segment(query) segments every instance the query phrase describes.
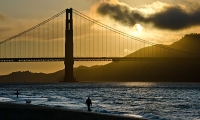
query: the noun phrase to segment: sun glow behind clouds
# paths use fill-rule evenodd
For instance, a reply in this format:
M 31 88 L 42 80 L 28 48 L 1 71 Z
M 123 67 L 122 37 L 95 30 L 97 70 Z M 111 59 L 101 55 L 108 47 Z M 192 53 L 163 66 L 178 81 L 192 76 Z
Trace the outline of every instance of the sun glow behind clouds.
M 133 26 L 130 26 L 128 27 L 121 24 L 120 24 L 114 20 L 109 18 L 108 16 L 102 16 L 97 13 L 97 9 L 101 3 L 105 2 L 107 3 L 114 4 L 118 4 L 127 6 L 131 8 L 131 9 L 135 9 L 139 11 L 152 11 L 149 13 L 153 13 L 152 12 L 157 10 L 156 7 L 156 5 L 160 5 L 161 4 L 160 2 L 154 3 L 152 6 L 155 7 L 150 10 L 151 6 L 149 5 L 150 6 L 143 6 L 140 8 L 133 8 L 125 3 L 117 0 L 102 0 L 100 1 L 99 1 L 92 6 L 91 5 L 90 12 L 89 16 L 92 18 L 96 19 L 96 20 L 101 22 L 102 23 L 107 25 L 117 30 L 121 31 L 130 35 L 144 39 L 148 38 L 148 39 L 152 39 L 148 37 L 150 36 L 148 35 L 150 34 L 146 33 L 148 30 L 148 28 L 146 28 L 150 26 L 144 26 L 143 25 L 138 23 Z M 152 40 L 153 39 L 154 39 L 153 37 Z M 152 33 L 151 34 L 152 36 Z
M 139 6 L 132 4 L 127 4 L 125 3 L 129 3 L 124 0 L 100 0 L 97 2 L 92 6 L 91 7 L 90 12 L 91 12 L 97 16 L 91 18 L 98 18 L 98 22 L 99 21 L 109 26 L 128 34 L 142 39 L 147 40 L 156 44 L 164 44 L 168 45 L 178 40 L 186 34 L 191 33 L 195 33 L 199 31 L 200 27 L 200 26 L 187 27 L 184 29 L 179 29 L 178 31 L 174 32 L 173 30 L 165 29 L 160 29 L 155 26 L 152 22 L 147 23 L 149 24 L 143 23 L 141 21 L 141 23 L 136 20 L 135 20 L 137 16 L 137 14 L 136 13 L 134 17 L 128 16 L 127 19 L 130 18 L 134 18 L 135 22 L 136 21 L 134 26 L 134 24 L 130 25 L 131 20 L 127 22 L 127 20 L 123 17 L 119 18 L 120 16 L 124 16 L 119 13 L 124 10 L 126 14 L 127 13 L 131 12 L 128 10 L 131 10 L 140 13 L 140 15 L 142 15 L 144 19 L 151 17 L 152 17 L 153 14 L 157 13 L 161 13 L 164 11 L 166 11 L 171 8 L 183 8 L 181 10 L 186 8 L 190 8 L 192 11 L 193 9 L 192 8 L 196 8 L 200 6 L 199 2 L 198 2 L 191 0 L 192 2 L 180 2 L 165 1 L 167 2 L 161 1 L 152 1 L 152 3 L 148 2 L 145 2 Z M 115 10 L 115 12 L 112 11 L 112 9 L 106 9 L 108 8 L 103 9 L 100 13 L 105 13 L 100 15 L 98 9 L 101 4 L 105 4 L 103 6 L 111 7 L 121 6 L 120 9 Z M 197 7 L 194 7 L 195 2 Z M 188 11 L 189 9 L 188 9 L 184 11 Z M 164 25 L 166 26 L 165 23 L 164 21 Z M 123 24 L 127 23 L 127 25 Z M 171 26 L 173 27 L 173 23 Z M 114 19 L 110 18 L 113 17 Z M 130 2 L 133 3 L 135 2 Z
M 143 25 L 142 27 L 140 24 L 135 24 L 137 25 L 134 25 L 131 29 L 127 30 L 127 33 L 133 36 L 140 37 L 145 36 Z
M 135 26 L 137 31 L 140 32 L 142 32 L 143 28 L 140 24 L 136 24 Z

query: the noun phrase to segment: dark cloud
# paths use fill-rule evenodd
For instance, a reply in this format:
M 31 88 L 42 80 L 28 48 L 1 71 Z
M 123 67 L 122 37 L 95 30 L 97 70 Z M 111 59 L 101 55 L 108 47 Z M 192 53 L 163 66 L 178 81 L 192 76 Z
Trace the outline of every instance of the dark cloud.
M 160 29 L 177 30 L 179 30 L 187 28 L 198 25 L 200 25 L 200 8 L 198 8 L 191 10 L 188 12 L 180 7 L 181 6 L 177 6 L 165 7 L 162 11 L 146 16 L 140 12 L 139 11 L 130 9 L 128 6 L 117 4 L 109 4 L 108 2 L 104 2 L 97 8 L 97 12 L 104 16 L 108 16 L 113 19 L 122 24 L 128 26 L 133 26 L 137 23 L 145 23 L 152 24 L 156 27 Z

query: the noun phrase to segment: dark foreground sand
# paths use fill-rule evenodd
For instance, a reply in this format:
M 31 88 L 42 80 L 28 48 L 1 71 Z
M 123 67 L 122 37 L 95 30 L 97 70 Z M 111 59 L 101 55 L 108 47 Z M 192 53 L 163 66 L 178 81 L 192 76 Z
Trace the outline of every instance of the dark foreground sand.
M 0 120 L 145 120 L 143 119 L 128 117 L 126 117 L 113 115 L 101 114 L 92 112 L 82 111 L 69 110 L 58 108 L 54 108 L 38 106 L 26 104 L 18 104 L 4 103 L 0 103 Z

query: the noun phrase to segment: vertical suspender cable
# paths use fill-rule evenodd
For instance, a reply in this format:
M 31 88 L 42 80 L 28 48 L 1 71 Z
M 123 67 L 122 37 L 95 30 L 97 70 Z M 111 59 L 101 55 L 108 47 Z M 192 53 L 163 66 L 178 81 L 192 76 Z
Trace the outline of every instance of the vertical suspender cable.
M 30 57 L 31 46 L 30 45 L 30 36 L 31 38 L 30 33 L 29 31 L 27 34 L 27 45 L 28 43 L 27 48 L 27 57 Z
M 130 40 L 131 46 L 131 51 L 133 51 L 132 45 L 133 47 L 132 43 L 133 45 L 133 42 L 132 37 Z M 133 53 L 132 56 L 129 57 L 133 57 Z
M 40 27 L 38 27 L 38 57 L 40 57 Z
M 120 32 L 119 34 L 119 54 L 118 52 L 119 55 L 117 56 L 121 57 L 120 54 Z
M 123 37 L 123 48 L 122 53 L 123 51 L 123 58 L 124 56 L 124 34 Z
M 23 57 L 26 58 L 27 57 L 26 54 L 27 49 L 26 38 L 26 34 L 28 33 L 24 34 L 24 38 L 23 47 L 24 48 L 23 53 Z
M 28 52 L 27 47 L 27 34 L 28 33 L 24 34 L 24 46 L 23 44 L 24 48 L 24 56 L 26 59 L 27 55 L 27 50 Z
M 8 57 L 12 58 L 11 52 L 12 50 L 12 40 L 10 40 L 10 56 Z
M 148 42 L 145 42 L 146 54 L 145 56 L 148 57 L 148 48 L 149 50 L 148 46 Z
M 142 56 L 140 57 L 144 57 L 145 53 L 144 55 L 145 52 L 144 43 L 145 42 L 141 41 L 142 47 L 141 49 L 144 50 L 142 52 Z
M 51 41 L 52 45 L 52 53 L 51 57 L 53 57 L 54 53 L 54 46 L 53 41 L 54 43 L 54 36 L 55 38 L 54 33 L 54 20 L 52 20 L 52 37 Z
M 115 34 L 115 40 L 114 38 L 115 44 L 115 55 L 112 57 L 116 57 L 117 55 L 117 33 L 113 33 Z
M 129 43 L 129 38 L 127 36 L 127 55 L 129 55 L 129 48 L 130 50 L 129 46 L 128 41 Z
M 143 57 L 147 56 L 146 55 L 146 45 L 144 41 L 144 48 L 143 46 L 144 50 L 144 56 Z
M 31 53 L 31 34 L 30 33 L 32 32 L 28 32 L 27 41 L 28 39 L 28 53 L 27 51 L 28 57 L 30 57 Z
M 89 57 L 91 57 L 90 54 L 90 28 L 91 30 L 90 25 L 90 20 L 89 22 Z
M 80 56 L 82 56 L 81 51 L 81 16 L 79 16 L 80 18 L 80 26 L 79 24 L 80 28 L 80 41 L 79 39 L 80 43 L 80 49 L 79 47 L 80 51 Z
M 2 50 L 1 49 L 2 44 L 0 44 L 0 58 L 2 58 L 1 55 Z
M 84 49 L 83 54 L 84 52 L 84 57 L 87 57 L 87 38 L 88 40 L 87 36 L 88 32 L 87 27 L 87 21 L 85 17 L 81 16 L 83 18 L 84 22 L 83 21 L 84 29 L 83 27 L 84 34 L 83 47 L 83 51 Z
M 111 48 L 112 48 L 111 43 L 112 42 L 111 39 L 111 30 L 110 33 L 110 58 L 111 56 L 111 51 L 112 53 Z
M 16 57 L 19 57 L 20 51 L 19 53 L 20 49 L 20 40 L 19 36 L 15 37 L 17 38 L 16 45 Z
M 15 38 L 15 58 L 17 58 L 17 47 L 16 40 L 16 36 Z
M 156 51 L 155 49 L 156 56 L 157 58 L 157 44 L 156 46 Z
M 139 42 L 140 46 L 140 59 L 142 55 L 142 45 L 141 41 Z
M 61 20 L 62 18 L 61 31 L 61 38 L 63 38 L 61 42 L 61 47 L 62 55 L 61 53 L 62 56 L 61 57 L 65 56 L 64 55 L 64 47 L 63 47 L 65 43 L 64 42 L 64 31 L 65 33 L 64 25 L 64 21 L 65 21 L 63 16 L 65 15 L 63 14 L 62 15 L 62 16 Z
M 42 52 L 42 57 L 44 57 L 45 53 L 45 42 L 43 41 L 47 41 L 44 39 L 46 39 L 45 30 L 45 26 L 46 24 L 43 25 L 43 29 L 42 42 L 42 49 L 43 47 Z
M 18 57 L 21 57 L 21 35 L 17 37 L 20 39 L 16 42 L 18 42 L 18 48 L 17 48 L 19 52 L 18 55 Z
M 31 42 L 32 36 L 31 37 L 31 32 L 28 32 L 28 56 L 30 59 L 31 51 L 31 44 L 32 46 Z
M 107 27 L 106 30 L 106 43 L 105 41 L 106 45 L 106 54 L 105 52 L 106 55 L 105 56 L 107 57 L 107 41 L 108 43 L 107 38 Z
M 11 51 L 11 57 L 14 58 L 14 38 L 12 38 L 12 40 L 11 40 L 11 48 L 10 48 L 10 51 Z M 1 52 L 1 51 L 0 51 Z M 0 53 L 1 54 L 1 53 Z
M 6 47 L 7 49 L 6 45 L 7 47 L 7 42 L 5 42 L 5 56 L 4 54 L 5 58 L 7 57 L 6 54 L 7 56 Z
M 94 27 L 95 25 L 93 21 L 93 58 L 95 56 L 94 51 L 95 51 L 94 48 L 95 50 L 94 43 Z
M 102 29 L 102 58 L 104 56 L 103 53 L 103 26 Z
M 57 18 L 57 47 L 56 45 L 57 48 L 56 57 L 58 57 L 58 39 L 59 41 L 58 32 L 59 34 L 58 27 L 59 27 L 58 24 L 59 26 L 58 21 L 59 16 L 57 16 L 56 20 Z
M 50 45 L 50 30 L 49 25 L 50 23 L 48 21 L 47 27 L 48 31 L 48 35 L 47 46 L 48 57 L 50 57 L 50 53 L 49 55 L 50 51 L 50 47 L 49 49 Z
M 6 53 L 6 49 L 7 41 L 3 43 L 4 47 L 4 57 L 5 59 L 7 54 Z
M 99 31 L 99 25 L 97 25 L 97 32 L 96 30 L 97 36 L 97 40 L 99 44 L 99 37 L 100 37 L 99 33 L 98 29 Z M 99 45 L 97 44 L 96 43 L 97 47 L 97 54 L 98 52 L 97 57 L 100 57 L 99 52 Z
M 84 49 L 85 53 L 84 51 L 85 56 L 87 56 L 87 43 L 86 45 L 87 39 L 87 35 L 88 33 L 87 28 L 86 24 L 87 26 L 87 21 L 84 17 L 85 21 L 84 19 L 85 29 L 86 34 L 85 34 L 84 47 L 85 47 Z
M 75 52 L 76 56 L 77 58 L 78 56 L 77 55 L 78 49 L 77 44 L 78 46 L 77 42 L 78 44 L 77 39 L 77 14 L 75 14 L 75 20 L 76 18 L 75 24 L 76 28 L 75 26 L 75 41 L 76 53 Z
M 10 39 L 10 58 L 12 58 L 12 41 Z
M 31 57 L 34 57 L 34 52 L 35 52 L 34 48 L 35 46 L 34 41 L 35 43 L 34 38 L 34 34 L 35 30 L 33 28 L 32 38 L 33 36 L 32 41 L 32 52 L 33 52 Z

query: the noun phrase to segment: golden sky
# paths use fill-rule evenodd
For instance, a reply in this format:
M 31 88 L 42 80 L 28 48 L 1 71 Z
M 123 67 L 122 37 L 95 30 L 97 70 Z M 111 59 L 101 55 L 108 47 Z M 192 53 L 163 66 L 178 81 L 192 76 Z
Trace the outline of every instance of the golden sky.
M 178 27 L 181 29 L 172 29 L 168 27 L 164 27 L 160 26 L 153 21 L 145 22 L 153 19 L 149 19 L 151 18 L 156 18 L 154 14 L 162 11 L 169 10 L 166 8 L 180 8 L 186 13 L 191 14 L 195 17 L 192 13 L 194 13 L 198 10 L 200 2 L 197 0 L 2 0 L 0 3 L 0 42 L 31 27 L 54 15 L 63 10 L 67 8 L 72 8 L 77 10 L 97 20 L 110 26 L 123 31 L 129 34 L 143 39 L 148 40 L 154 43 L 165 44 L 170 44 L 182 38 L 185 34 L 194 33 L 199 33 L 200 29 L 197 23 L 185 27 Z M 64 62 L 57 62 L 53 63 L 49 62 L 50 63 L 0 63 L 0 75 L 9 73 L 15 71 L 24 71 L 28 70 L 34 72 L 41 72 L 48 73 L 57 71 L 64 68 Z M 154 15 L 145 21 L 135 20 L 130 20 L 129 22 L 135 21 L 135 23 L 129 24 L 131 23 L 125 24 L 118 19 L 114 19 L 109 15 L 107 11 L 101 11 L 101 14 L 97 12 L 98 8 L 103 3 L 107 3 L 113 7 L 114 5 L 125 6 L 129 9 L 134 11 L 137 10 L 147 18 L 146 16 Z M 105 62 L 75 62 L 75 66 L 84 65 L 90 66 L 97 64 L 105 64 Z M 108 11 L 114 14 L 116 14 L 115 11 Z

